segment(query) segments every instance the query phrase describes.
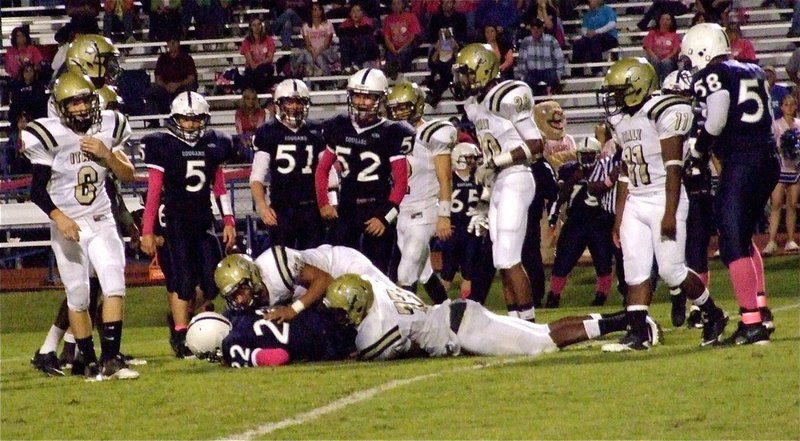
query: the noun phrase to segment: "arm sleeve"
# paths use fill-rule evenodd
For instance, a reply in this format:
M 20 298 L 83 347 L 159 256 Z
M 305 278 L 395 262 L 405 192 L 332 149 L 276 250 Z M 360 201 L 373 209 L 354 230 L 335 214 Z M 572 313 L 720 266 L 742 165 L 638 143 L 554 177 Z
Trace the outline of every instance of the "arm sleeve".
M 235 220 L 233 216 L 232 203 L 230 196 L 227 192 L 224 174 L 222 167 L 218 165 L 215 177 L 213 191 L 215 196 L 219 198 L 219 204 L 223 217 L 223 221 L 226 226 L 231 226 L 235 225 Z
M 263 151 L 256 151 L 254 157 L 251 169 L 251 172 L 249 180 L 250 183 L 259 182 L 266 185 L 268 178 L 270 159 L 270 154 Z
M 704 128 L 710 135 L 719 136 L 727 123 L 728 112 L 730 105 L 730 93 L 726 90 L 718 90 L 707 97 L 706 102 L 708 107 L 707 118 L 705 122 Z
M 150 168 L 148 175 L 148 190 L 142 222 L 142 235 L 152 235 L 154 231 L 155 222 L 158 212 L 158 208 L 161 196 L 163 181 L 163 171 L 155 168 Z
M 391 165 L 393 184 L 389 198 L 389 201 L 397 206 L 399 206 L 407 190 L 408 183 L 407 160 L 405 156 L 391 161 Z
M 330 204 L 327 193 L 329 173 L 336 159 L 335 153 L 328 147 L 323 153 L 319 163 L 315 172 L 315 188 L 318 205 L 320 208 Z
M 40 164 L 33 164 L 32 169 L 31 194 L 31 201 L 41 209 L 45 214 L 49 216 L 51 212 L 57 208 L 53 202 L 47 190 L 47 186 L 52 175 L 52 169 L 48 166 Z

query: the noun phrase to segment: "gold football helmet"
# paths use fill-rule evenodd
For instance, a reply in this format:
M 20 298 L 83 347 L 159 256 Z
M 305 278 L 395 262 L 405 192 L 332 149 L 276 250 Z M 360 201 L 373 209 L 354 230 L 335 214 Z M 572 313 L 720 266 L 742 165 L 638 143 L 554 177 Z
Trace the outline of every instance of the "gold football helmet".
M 492 81 L 498 78 L 500 62 L 498 57 L 487 44 L 474 43 L 466 46 L 458 52 L 453 67 L 453 93 L 457 99 L 462 100 L 468 97 L 478 95 Z
M 122 99 L 117 92 L 115 87 L 107 85 L 105 85 L 97 90 L 100 100 L 101 109 L 112 110 L 118 109 L 123 103 Z
M 613 115 L 639 107 L 659 88 L 658 79 L 655 69 L 644 57 L 628 57 L 615 62 L 609 69 L 597 94 L 598 103 L 602 105 L 607 115 Z
M 554 140 L 559 141 L 563 139 L 565 135 L 565 131 L 566 119 L 562 108 L 559 103 L 552 101 L 546 101 L 535 104 L 533 111 L 534 121 L 541 132 L 545 140 Z
M 119 58 L 120 52 L 109 39 L 97 34 L 86 34 L 77 37 L 70 45 L 66 54 L 66 65 L 68 70 L 75 71 L 89 76 L 98 88 L 107 83 L 115 82 L 120 73 Z
M 86 133 L 93 125 L 101 123 L 101 108 L 98 94 L 90 78 L 84 75 L 73 72 L 64 72 L 55 82 L 53 88 L 53 98 L 56 110 L 63 124 L 77 132 Z
M 341 310 L 345 312 L 350 324 L 357 326 L 362 322 L 368 312 L 374 301 L 374 293 L 370 282 L 355 274 L 349 273 L 338 277 L 331 282 L 326 291 L 325 297 L 323 301 L 327 307 L 336 310 Z
M 404 81 L 396 84 L 390 89 L 387 100 L 388 117 L 393 120 L 400 121 L 407 121 L 413 124 L 420 120 L 424 113 L 425 101 L 426 93 L 415 83 Z
M 217 266 L 214 275 L 215 282 L 222 296 L 226 301 L 229 308 L 234 309 L 240 309 L 252 306 L 258 293 L 266 289 L 261 276 L 260 271 L 252 259 L 248 256 L 244 254 L 231 254 L 222 259 Z M 243 286 L 251 288 L 252 294 L 245 304 L 237 303 L 233 295 Z

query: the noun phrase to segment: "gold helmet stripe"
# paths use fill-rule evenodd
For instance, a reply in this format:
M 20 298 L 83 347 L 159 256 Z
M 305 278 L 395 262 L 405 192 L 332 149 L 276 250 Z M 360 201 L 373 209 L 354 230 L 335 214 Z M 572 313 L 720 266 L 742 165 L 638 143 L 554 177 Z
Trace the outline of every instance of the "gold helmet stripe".
M 385 334 L 375 343 L 359 352 L 359 358 L 365 360 L 370 360 L 376 358 L 387 349 L 402 338 L 399 328 L 399 326 L 395 326 Z

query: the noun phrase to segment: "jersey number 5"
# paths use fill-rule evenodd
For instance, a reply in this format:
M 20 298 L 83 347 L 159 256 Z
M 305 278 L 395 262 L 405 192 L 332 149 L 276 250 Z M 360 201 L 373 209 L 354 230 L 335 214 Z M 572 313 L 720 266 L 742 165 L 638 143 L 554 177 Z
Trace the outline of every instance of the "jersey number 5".
M 188 160 L 186 164 L 186 173 L 185 178 L 187 182 L 186 189 L 187 192 L 196 192 L 202 189 L 206 181 L 206 177 L 204 172 L 205 160 Z M 189 186 L 188 181 L 190 177 L 198 177 L 198 182 Z

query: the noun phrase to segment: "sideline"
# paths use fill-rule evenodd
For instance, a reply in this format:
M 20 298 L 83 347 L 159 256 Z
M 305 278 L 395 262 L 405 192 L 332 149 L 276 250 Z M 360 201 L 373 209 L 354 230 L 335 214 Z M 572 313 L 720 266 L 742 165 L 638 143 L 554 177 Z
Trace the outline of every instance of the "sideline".
M 277 422 L 268 423 L 240 433 L 221 438 L 222 441 L 239 440 L 247 440 L 266 435 L 285 428 L 306 423 L 328 414 L 342 409 L 350 405 L 358 403 L 399 387 L 448 374 L 456 374 L 462 372 L 518 363 L 531 360 L 536 357 L 521 356 L 516 358 L 457 368 L 447 371 L 417 376 L 405 379 L 395 380 L 367 389 L 355 392 L 342 398 L 333 401 L 323 406 L 296 415 Z M 793 309 L 800 307 L 800 302 L 772 309 L 777 312 Z M 668 328 L 663 332 L 670 332 L 681 328 Z

